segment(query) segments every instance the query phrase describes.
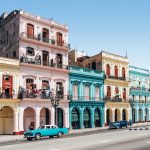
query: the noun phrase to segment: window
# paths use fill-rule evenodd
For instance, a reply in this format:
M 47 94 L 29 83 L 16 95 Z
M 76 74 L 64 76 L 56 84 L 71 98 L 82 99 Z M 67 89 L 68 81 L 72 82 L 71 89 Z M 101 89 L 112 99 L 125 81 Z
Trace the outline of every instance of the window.
M 108 75 L 109 77 L 110 73 L 110 65 L 108 63 L 106 66 L 106 75 Z
M 118 77 L 118 67 L 116 65 L 114 68 L 114 76 L 117 77 Z
M 84 93 L 85 99 L 86 100 L 90 100 L 90 87 L 87 85 L 85 85 Z
M 35 88 L 34 84 L 34 80 L 29 78 L 27 78 L 26 81 L 26 88 L 29 89 L 34 89 Z
M 62 58 L 62 54 L 57 54 L 57 68 L 62 68 L 62 64 L 63 60 Z
M 79 85 L 75 84 L 73 86 L 73 100 L 78 100 L 78 86 Z
M 107 86 L 107 97 L 110 98 L 111 98 L 111 87 L 109 86 Z
M 64 92 L 64 90 L 62 82 L 57 82 L 56 85 L 56 94 L 58 97 L 63 98 Z
M 96 70 L 96 62 L 92 62 L 92 69 L 95 70 Z
M 119 90 L 117 86 L 115 89 L 115 94 L 118 95 L 119 94 Z
M 100 92 L 99 87 L 95 87 L 95 99 L 98 100 L 100 99 Z
M 123 88 L 123 99 L 126 99 L 126 88 Z
M 42 89 L 46 89 L 46 90 L 50 89 L 49 85 L 49 81 L 45 80 L 42 80 Z
M 57 33 L 57 46 L 63 46 L 62 35 L 62 33 L 58 32 Z
M 27 24 L 27 37 L 33 39 L 34 37 L 34 25 L 30 24 Z
M 122 71 L 122 77 L 125 78 L 125 68 L 123 66 Z
M 44 28 L 43 29 L 43 42 L 49 43 L 49 30 Z
M 34 48 L 30 47 L 27 47 L 26 50 L 26 54 L 32 56 L 34 56 Z

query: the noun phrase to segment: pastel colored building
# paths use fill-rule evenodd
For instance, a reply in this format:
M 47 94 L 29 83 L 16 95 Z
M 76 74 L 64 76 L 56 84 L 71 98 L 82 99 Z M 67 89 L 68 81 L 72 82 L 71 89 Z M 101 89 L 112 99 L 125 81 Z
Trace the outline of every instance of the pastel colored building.
M 8 14 L 2 14 L 0 18 L 0 42 L 1 40 L 0 49 L 0 56 L 11 58 L 19 61 L 19 83 L 17 84 L 19 87 L 19 91 L 23 91 L 23 95 L 20 94 L 19 97 L 22 100 L 19 102 L 19 106 L 15 112 L 18 116 L 19 122 L 15 131 L 17 135 L 28 129 L 31 122 L 34 126 L 34 128 L 38 128 L 42 124 L 55 124 L 61 127 L 69 127 L 69 102 L 67 98 L 68 92 L 68 72 L 67 68 L 68 62 L 68 52 L 69 48 L 68 39 L 68 27 L 65 25 L 54 22 L 54 21 L 30 14 L 21 10 L 16 10 Z M 59 97 L 60 102 L 58 107 L 56 111 L 56 123 L 55 120 L 55 112 L 51 102 L 51 95 Z
M 104 96 L 104 72 L 83 68 L 82 68 L 75 66 L 69 66 L 69 71 L 70 69 L 69 76 L 69 92 L 72 97 L 72 98 L 69 104 L 70 112 L 70 128 L 73 129 L 91 128 L 104 126 L 104 114 L 105 116 L 104 109 L 104 100 L 103 102 Z
M 130 78 L 130 101 L 132 108 L 132 118 L 133 122 L 141 122 L 150 121 L 150 85 L 149 70 L 144 69 L 132 66 L 130 66 L 130 72 L 129 70 Z
M 17 99 L 19 84 L 19 61 L 2 57 L 0 57 L 0 134 L 11 134 L 15 133 L 18 129 L 18 112 L 20 99 Z
M 129 120 L 130 118 L 130 112 L 129 93 L 129 61 L 127 57 L 125 57 L 110 53 L 103 51 L 102 51 L 96 55 L 92 56 L 88 56 L 80 57 L 77 60 L 77 61 L 76 65 L 82 67 L 101 71 L 105 71 L 106 77 L 104 84 L 105 105 L 105 124 L 107 125 L 110 121 Z M 71 64 L 76 60 L 71 59 L 69 64 Z M 69 57 L 73 57 L 73 53 L 69 53 Z

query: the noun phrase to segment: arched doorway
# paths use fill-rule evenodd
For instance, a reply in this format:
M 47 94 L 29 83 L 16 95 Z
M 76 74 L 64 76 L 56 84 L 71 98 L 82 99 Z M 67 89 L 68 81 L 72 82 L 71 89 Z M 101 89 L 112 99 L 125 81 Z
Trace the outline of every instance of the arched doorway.
M 115 121 L 120 121 L 120 110 L 119 109 L 115 109 Z
M 85 108 L 84 111 L 84 128 L 90 128 L 91 127 L 91 123 L 90 110 L 87 108 Z
M 40 126 L 43 125 L 49 125 L 51 121 L 51 119 L 50 121 L 51 116 L 50 112 L 48 108 L 42 108 L 40 112 Z
M 101 126 L 100 117 L 100 111 L 97 107 L 94 112 L 94 121 L 95 127 L 100 127 Z
M 71 113 L 72 117 L 71 115 L 71 120 L 72 128 L 75 129 L 79 129 L 80 127 L 80 120 L 79 122 L 80 119 L 79 114 L 79 110 L 76 108 L 74 108 Z
M 127 120 L 127 116 L 126 111 L 124 108 L 122 111 L 122 120 Z
M 56 119 L 57 117 L 57 126 L 61 128 L 64 126 L 64 119 L 63 112 L 62 108 L 57 108 Z
M 111 109 L 107 109 L 106 114 L 106 122 L 108 126 L 112 120 L 112 110 Z
M 14 112 L 12 108 L 8 106 L 4 106 L 0 111 L 0 134 L 13 134 L 14 128 Z
M 24 131 L 28 130 L 30 125 L 31 123 L 35 129 L 35 110 L 33 108 L 29 107 L 27 107 L 24 111 Z
M 139 120 L 140 122 L 143 121 L 143 115 L 141 107 L 139 110 Z

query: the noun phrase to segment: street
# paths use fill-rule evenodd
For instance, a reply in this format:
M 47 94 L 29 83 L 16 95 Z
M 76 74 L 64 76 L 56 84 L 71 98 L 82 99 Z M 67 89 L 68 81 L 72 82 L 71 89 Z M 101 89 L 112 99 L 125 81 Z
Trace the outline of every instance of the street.
M 125 130 L 112 130 L 114 131 L 104 133 L 100 133 L 88 135 L 77 136 L 73 137 L 60 138 L 45 139 L 38 141 L 27 142 L 25 141 L 12 144 L 0 145 L 0 150 L 28 150 L 77 150 L 101 150 L 99 149 L 108 150 L 114 150 L 118 149 L 125 150 L 149 150 L 150 148 L 150 130 L 131 130 L 133 131 Z

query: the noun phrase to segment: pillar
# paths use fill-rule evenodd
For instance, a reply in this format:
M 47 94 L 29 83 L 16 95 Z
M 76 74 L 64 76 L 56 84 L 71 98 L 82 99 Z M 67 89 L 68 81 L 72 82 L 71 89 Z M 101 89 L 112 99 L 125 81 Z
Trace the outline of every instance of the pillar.
M 23 134 L 24 132 L 24 111 L 25 109 L 24 108 L 20 108 L 19 113 L 19 131 L 20 133 L 18 134 Z
M 122 116 L 122 110 L 124 109 L 119 109 L 120 111 L 120 115 L 119 120 L 121 121 L 123 119 Z M 126 116 L 127 118 L 127 113 Z
M 94 92 L 93 94 L 94 90 L 94 87 L 92 83 L 90 86 L 90 100 L 95 100 L 94 97 Z
M 80 128 L 83 129 L 84 127 L 84 122 L 83 124 L 84 119 L 83 112 L 83 108 L 80 113 Z
M 72 129 L 72 108 L 70 108 L 69 111 L 69 128 Z
M 19 130 L 19 116 L 18 118 L 19 114 L 19 109 L 14 109 L 14 133 L 12 134 L 16 134 L 14 135 L 18 134 Z
M 55 118 L 54 120 L 55 115 L 54 108 L 51 108 L 51 124 L 55 124 L 55 120 L 54 122 Z
M 94 116 L 94 109 L 92 109 L 91 112 L 91 128 L 95 128 L 94 119 L 95 121 Z
M 101 110 L 100 113 L 100 126 L 103 127 L 104 126 L 104 122 L 106 122 L 106 112 L 105 114 L 106 110 L 105 112 L 104 108 L 101 108 L 103 109 L 99 109 Z
M 38 128 L 40 125 L 40 108 L 36 108 L 35 117 L 35 129 L 39 129 Z

